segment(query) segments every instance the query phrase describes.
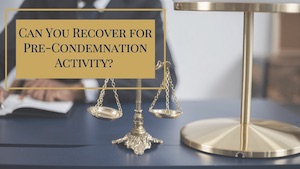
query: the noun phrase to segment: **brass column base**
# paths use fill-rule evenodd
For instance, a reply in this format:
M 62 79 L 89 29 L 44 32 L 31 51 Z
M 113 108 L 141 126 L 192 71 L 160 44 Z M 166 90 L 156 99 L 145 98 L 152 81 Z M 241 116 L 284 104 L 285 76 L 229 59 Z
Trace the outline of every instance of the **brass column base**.
M 300 128 L 292 125 L 276 121 L 262 120 L 252 120 L 249 125 L 241 125 L 239 119 L 233 119 L 221 118 L 219 119 L 214 119 L 202 120 L 190 123 L 183 127 L 181 131 L 181 140 L 186 144 L 191 147 L 204 152 L 221 155 L 245 158 L 264 158 L 281 157 L 296 154 L 300 152 Z
M 150 134 L 146 132 L 142 133 L 137 133 L 131 132 L 127 134 L 122 138 L 115 140 L 112 141 L 112 144 L 119 144 L 124 142 L 124 144 L 128 149 L 132 149 L 136 155 L 143 155 L 145 150 L 148 149 L 150 149 L 152 144 L 150 143 L 159 143 L 159 144 L 163 143 L 163 141 L 156 138 L 153 138 Z

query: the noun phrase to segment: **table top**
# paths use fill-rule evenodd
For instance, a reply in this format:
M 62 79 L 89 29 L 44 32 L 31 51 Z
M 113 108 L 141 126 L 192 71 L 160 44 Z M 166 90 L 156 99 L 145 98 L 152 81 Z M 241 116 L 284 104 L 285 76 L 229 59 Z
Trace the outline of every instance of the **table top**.
M 241 12 L 258 12 L 281 13 L 300 13 L 300 1 L 298 0 L 174 0 L 174 9 L 176 10 L 191 11 L 220 11 Z
M 58 168 L 72 168 L 76 167 L 89 168 L 104 168 L 111 167 L 115 168 L 130 167 L 140 168 L 147 167 L 157 168 L 164 167 L 183 167 L 222 168 L 226 167 L 235 168 L 252 168 L 256 166 L 261 166 L 265 168 L 271 168 L 280 166 L 282 168 L 299 168 L 300 162 L 300 154 L 282 158 L 266 159 L 242 159 L 215 155 L 204 153 L 190 148 L 180 142 L 180 129 L 188 123 L 198 120 L 213 118 L 238 118 L 240 114 L 240 100 L 221 100 L 217 101 L 205 101 L 181 102 L 184 114 L 177 119 L 158 119 L 146 111 L 151 103 L 143 103 L 145 129 L 154 137 L 164 140 L 164 143 L 160 145 L 153 145 L 152 149 L 146 150 L 144 155 L 140 156 L 135 155 L 131 149 L 127 149 L 122 145 L 112 145 L 110 141 L 122 137 L 130 131 L 132 126 L 134 104 L 123 104 L 123 108 L 124 114 L 122 118 L 114 121 L 99 120 L 91 116 L 86 110 L 91 105 L 85 104 L 76 104 L 68 116 L 64 117 L 60 116 L 54 117 L 30 116 L 16 116 L 0 118 L 0 168 L 41 168 L 45 167 Z M 300 106 L 282 106 L 267 100 L 254 100 L 252 104 L 252 117 L 259 119 L 275 120 L 300 126 Z M 164 103 L 158 103 L 157 107 L 163 107 Z M 30 110 L 24 110 L 25 113 Z

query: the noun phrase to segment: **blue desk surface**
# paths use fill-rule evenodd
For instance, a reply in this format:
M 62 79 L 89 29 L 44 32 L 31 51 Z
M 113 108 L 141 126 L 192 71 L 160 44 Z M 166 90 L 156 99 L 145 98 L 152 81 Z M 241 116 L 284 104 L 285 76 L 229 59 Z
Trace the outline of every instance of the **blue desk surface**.
M 266 168 L 300 168 L 300 155 L 296 155 L 283 158 L 267 159 L 243 159 L 207 154 L 190 148 L 181 143 L 180 138 L 180 129 L 186 124 L 193 121 L 211 118 L 217 118 L 228 117 L 239 118 L 240 114 L 240 100 L 221 100 L 216 101 L 181 102 L 184 114 L 177 119 L 157 119 L 147 111 L 150 103 L 143 103 L 145 126 L 146 130 L 154 137 L 164 140 L 164 143 L 160 145 L 153 145 L 152 150 L 146 150 L 144 155 L 140 156 L 135 155 L 130 149 L 126 149 L 123 145 L 112 145 L 110 141 L 122 137 L 130 131 L 132 126 L 134 104 L 123 104 L 123 110 L 124 114 L 122 118 L 114 121 L 99 120 L 91 116 L 86 110 L 89 105 L 85 104 L 80 104 L 76 105 L 71 113 L 68 117 L 52 117 L 50 118 L 29 116 L 23 117 L 0 118 L 0 168 L 72 168 L 76 167 L 89 168 L 104 168 L 111 167 L 115 168 L 124 167 L 147 167 L 151 168 L 160 167 L 182 167 L 223 168 L 252 168 L 258 166 Z M 300 126 L 300 106 L 282 106 L 267 100 L 253 100 L 252 105 L 252 117 L 259 119 L 275 120 Z M 162 107 L 164 103 L 158 103 L 158 107 Z

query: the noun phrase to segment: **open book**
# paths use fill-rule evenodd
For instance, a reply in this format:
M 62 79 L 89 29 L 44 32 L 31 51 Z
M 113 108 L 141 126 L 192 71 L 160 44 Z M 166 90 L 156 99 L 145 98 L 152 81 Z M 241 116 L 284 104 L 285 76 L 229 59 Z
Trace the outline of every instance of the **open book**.
M 19 95 L 15 94 L 10 94 L 5 100 L 3 103 L 3 107 L 4 108 L 0 109 L 0 116 L 5 116 L 5 115 L 13 113 L 16 110 L 23 108 L 37 109 L 47 111 L 56 113 L 65 114 L 70 110 L 73 104 L 73 102 L 69 101 L 48 102 L 44 101 L 36 100 L 30 97 L 26 97 L 22 99 L 19 98 Z

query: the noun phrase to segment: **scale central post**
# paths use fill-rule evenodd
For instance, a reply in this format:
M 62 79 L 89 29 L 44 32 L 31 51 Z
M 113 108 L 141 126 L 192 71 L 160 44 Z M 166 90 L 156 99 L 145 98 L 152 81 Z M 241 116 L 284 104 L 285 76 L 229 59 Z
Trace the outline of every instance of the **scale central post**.
M 250 117 L 251 113 L 251 107 L 252 85 L 252 78 L 253 56 L 253 39 L 254 17 L 254 13 L 252 12 L 244 12 L 244 21 L 243 42 L 243 67 L 242 88 L 241 104 L 240 127 L 240 135 L 241 139 L 240 144 L 240 149 L 243 151 L 247 151 L 249 130 L 248 129 L 251 121 Z M 235 155 L 238 156 L 242 157 L 245 155 L 242 153 Z
M 241 118 L 240 120 L 242 125 L 248 125 L 250 122 L 251 104 L 252 84 L 252 66 L 253 60 L 252 56 L 253 46 L 253 33 L 254 13 L 252 12 L 244 12 L 244 22 L 243 43 L 243 74 L 242 89 L 241 110 Z

